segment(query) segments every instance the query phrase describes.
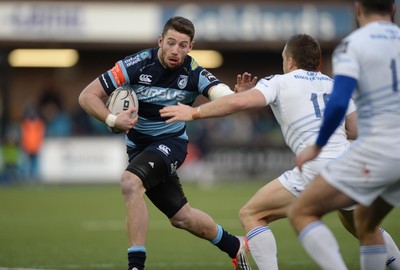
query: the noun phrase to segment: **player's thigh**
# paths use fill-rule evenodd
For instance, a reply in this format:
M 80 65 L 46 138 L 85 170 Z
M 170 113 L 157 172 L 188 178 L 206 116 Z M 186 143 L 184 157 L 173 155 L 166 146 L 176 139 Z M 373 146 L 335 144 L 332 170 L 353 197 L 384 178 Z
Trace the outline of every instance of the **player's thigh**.
M 241 216 L 246 215 L 255 217 L 259 219 L 264 219 L 270 222 L 277 219 L 281 218 L 286 217 L 287 208 L 294 199 L 296 197 L 288 191 L 281 183 L 277 178 L 267 184 L 257 191 L 254 195 L 245 205 L 241 210 Z
M 334 210 L 344 208 L 355 203 L 346 195 L 335 188 L 331 185 L 319 174 L 308 186 L 302 193 L 299 198 L 294 201 L 292 208 L 294 212 L 304 215 L 321 216 L 325 214 Z

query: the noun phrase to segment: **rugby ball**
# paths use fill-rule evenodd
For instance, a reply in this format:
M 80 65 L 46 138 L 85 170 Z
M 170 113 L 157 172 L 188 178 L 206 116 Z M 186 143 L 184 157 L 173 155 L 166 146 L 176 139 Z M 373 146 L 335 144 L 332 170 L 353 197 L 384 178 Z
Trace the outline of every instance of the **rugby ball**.
M 138 109 L 133 113 L 131 115 L 132 118 L 136 116 L 139 108 L 138 105 L 138 101 L 137 96 L 133 89 L 131 87 L 125 86 L 121 86 L 113 91 L 106 102 L 106 106 L 111 113 L 115 115 L 117 115 L 123 111 L 127 110 L 133 107 L 135 107 Z M 109 130 L 115 133 L 119 133 L 123 131 L 121 131 L 115 128 L 112 128 L 107 126 Z

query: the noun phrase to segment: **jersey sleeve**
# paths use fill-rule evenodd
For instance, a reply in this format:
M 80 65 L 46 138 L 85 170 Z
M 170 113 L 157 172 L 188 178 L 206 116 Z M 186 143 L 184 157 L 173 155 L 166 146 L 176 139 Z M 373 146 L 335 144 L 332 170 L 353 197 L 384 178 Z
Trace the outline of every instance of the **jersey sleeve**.
M 255 88 L 261 92 L 264 96 L 266 101 L 266 105 L 273 103 L 277 98 L 279 89 L 279 76 L 275 75 L 276 76 L 272 75 L 271 76 L 265 77 L 259 80 L 256 85 Z
M 357 61 L 356 53 L 357 49 L 356 48 L 358 44 L 351 36 L 341 42 L 336 48 L 333 54 L 332 60 L 333 66 L 333 72 L 334 76 L 340 75 L 353 78 L 358 80 L 360 72 L 360 67 Z
M 209 71 L 201 67 L 197 67 L 199 68 L 199 75 L 198 86 L 199 94 L 201 94 L 206 97 L 209 98 L 209 91 L 211 87 L 221 83 L 221 81 Z
M 136 73 L 139 65 L 136 65 L 140 62 L 151 57 L 150 51 L 146 50 L 126 57 L 122 60 L 117 61 L 114 66 L 106 72 L 99 76 L 99 79 L 105 91 L 109 94 L 117 88 L 121 86 L 130 84 L 131 80 Z

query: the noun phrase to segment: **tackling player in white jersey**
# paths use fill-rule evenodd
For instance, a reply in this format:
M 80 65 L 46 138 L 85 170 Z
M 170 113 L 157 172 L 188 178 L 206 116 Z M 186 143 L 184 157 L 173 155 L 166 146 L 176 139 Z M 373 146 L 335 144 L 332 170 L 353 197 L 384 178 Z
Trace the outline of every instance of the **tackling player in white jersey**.
M 284 74 L 266 77 L 260 80 L 254 88 L 237 94 L 224 97 L 218 100 L 207 103 L 195 108 L 183 105 L 166 107 L 160 111 L 162 116 L 171 118 L 166 122 L 179 121 L 189 121 L 194 119 L 223 116 L 251 108 L 270 106 L 281 127 L 286 143 L 296 154 L 307 146 L 315 141 L 318 133 L 326 103 L 332 90 L 333 80 L 327 76 L 318 71 L 321 51 L 318 42 L 310 36 L 304 35 L 296 35 L 289 39 L 282 53 Z M 354 139 L 357 135 L 355 105 L 351 102 L 345 122 L 341 124 L 318 159 L 305 165 L 302 172 L 297 167 L 284 173 L 278 178 L 269 182 L 256 193 L 245 205 L 240 211 L 240 219 L 248 240 L 252 255 L 259 269 L 278 269 L 276 241 L 272 232 L 268 226 L 271 222 L 286 217 L 288 206 L 304 189 L 309 182 L 313 179 L 324 165 L 346 150 L 350 144 L 346 138 Z M 340 217 L 346 228 L 354 234 L 351 212 L 340 211 Z
M 324 269 L 333 269 L 338 270 L 347 268 L 339 252 L 339 248 L 334 236 L 321 220 L 322 216 L 330 211 L 357 204 L 354 214 L 356 231 L 360 241 L 360 264 L 362 269 L 383 270 L 387 265 L 392 269 L 399 269 L 400 257 L 396 256 L 387 261 L 387 254 L 398 251 L 380 233 L 379 225 L 387 214 L 396 206 L 400 205 L 400 94 L 399 90 L 400 66 L 400 28 L 390 21 L 396 8 L 391 0 L 355 0 L 356 17 L 360 27 L 347 37 L 343 41 L 336 49 L 333 57 L 334 87 L 324 115 L 324 120 L 316 142 L 301 152 L 296 159 L 296 164 L 304 169 L 308 162 L 323 152 L 330 136 L 341 122 L 346 110 L 348 101 L 354 92 L 359 118 L 359 134 L 357 139 L 346 152 L 333 162 L 329 163 L 291 206 L 288 214 L 302 244 L 310 256 Z

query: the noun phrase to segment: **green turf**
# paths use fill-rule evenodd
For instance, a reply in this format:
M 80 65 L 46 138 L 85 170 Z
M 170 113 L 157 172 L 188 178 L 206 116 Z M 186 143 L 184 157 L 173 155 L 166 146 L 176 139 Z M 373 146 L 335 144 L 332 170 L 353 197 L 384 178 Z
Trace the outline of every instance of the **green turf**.
M 23 268 L 80 270 L 103 269 L 111 270 L 126 269 L 126 250 L 128 246 L 124 225 L 124 207 L 118 185 L 46 186 L 0 186 L 0 269 L 11 268 Z M 230 262 L 226 255 L 206 241 L 197 238 L 185 232 L 171 227 L 167 219 L 150 205 L 150 226 L 147 246 L 148 256 L 146 269 L 156 270 L 167 269 L 180 270 L 231 269 Z M 242 234 L 237 216 L 238 210 L 263 183 L 254 181 L 218 185 L 207 189 L 184 183 L 185 190 L 192 206 L 206 211 L 220 224 L 226 229 L 235 234 Z M 312 270 L 318 269 L 305 253 L 299 244 L 287 220 L 282 220 L 271 224 L 278 244 L 278 249 L 280 269 Z M 358 269 L 358 243 L 340 225 L 335 215 L 331 214 L 324 219 L 331 228 L 339 240 L 344 257 L 350 269 Z M 400 210 L 395 210 L 385 222 L 384 226 L 396 240 L 400 237 L 398 222 L 400 215 Z

